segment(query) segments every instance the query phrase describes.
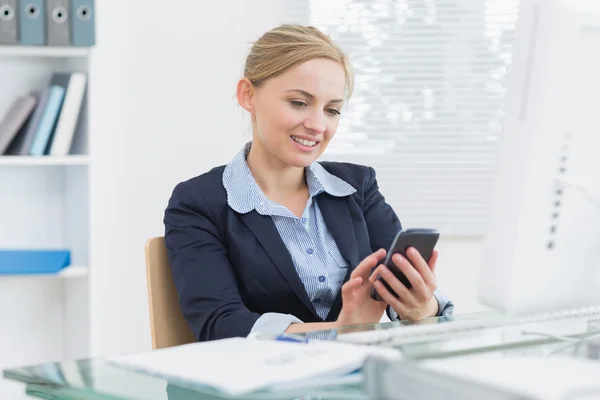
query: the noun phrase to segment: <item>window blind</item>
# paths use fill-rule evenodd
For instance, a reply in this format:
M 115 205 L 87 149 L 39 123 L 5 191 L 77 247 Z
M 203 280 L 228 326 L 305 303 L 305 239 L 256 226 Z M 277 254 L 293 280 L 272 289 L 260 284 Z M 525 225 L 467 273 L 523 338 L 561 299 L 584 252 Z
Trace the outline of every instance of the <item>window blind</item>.
M 324 155 L 324 160 L 343 161 L 369 165 L 375 168 L 382 193 L 399 216 L 404 227 L 429 227 L 439 229 L 443 235 L 482 235 L 487 222 L 496 143 L 500 129 L 507 74 L 512 58 L 512 47 L 519 6 L 519 0 L 286 0 L 285 22 L 313 25 L 325 32 L 349 55 L 356 77 L 355 91 L 343 114 L 338 131 Z

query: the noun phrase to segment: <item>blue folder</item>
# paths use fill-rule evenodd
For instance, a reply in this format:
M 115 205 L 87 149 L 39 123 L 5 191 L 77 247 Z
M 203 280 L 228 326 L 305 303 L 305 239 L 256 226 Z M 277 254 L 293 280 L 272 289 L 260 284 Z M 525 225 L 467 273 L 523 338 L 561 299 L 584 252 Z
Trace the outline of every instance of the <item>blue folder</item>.
M 61 111 L 64 98 L 66 91 L 63 87 L 56 85 L 51 85 L 49 88 L 49 97 L 34 138 L 30 151 L 30 155 L 36 156 L 40 156 L 44 155 L 46 149 L 51 141 L 57 121 Z
M 0 274 L 20 275 L 31 274 L 55 274 L 71 264 L 70 251 L 66 250 L 0 250 Z

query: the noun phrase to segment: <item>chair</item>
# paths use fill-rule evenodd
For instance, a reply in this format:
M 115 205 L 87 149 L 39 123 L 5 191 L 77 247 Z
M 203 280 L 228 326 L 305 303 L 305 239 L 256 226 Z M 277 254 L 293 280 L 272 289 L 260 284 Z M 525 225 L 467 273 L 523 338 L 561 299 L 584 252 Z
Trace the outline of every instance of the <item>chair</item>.
M 155 237 L 148 240 L 145 247 L 146 270 L 152 342 L 153 349 L 158 349 L 190 343 L 197 341 L 182 313 L 178 301 L 178 296 L 168 261 L 167 252 L 164 241 L 164 237 Z

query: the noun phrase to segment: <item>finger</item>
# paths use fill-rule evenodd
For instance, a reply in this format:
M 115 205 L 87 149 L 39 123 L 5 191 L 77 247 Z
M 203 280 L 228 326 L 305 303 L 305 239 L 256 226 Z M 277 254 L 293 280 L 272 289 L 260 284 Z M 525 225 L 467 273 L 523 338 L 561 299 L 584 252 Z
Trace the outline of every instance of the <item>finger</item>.
M 410 247 L 407 251 L 407 255 L 409 259 L 413 266 L 418 272 L 427 286 L 432 287 L 435 282 L 435 278 L 427 262 L 421 255 L 416 248 Z
M 355 277 L 360 276 L 367 280 L 372 268 L 374 268 L 381 259 L 385 257 L 386 251 L 383 249 L 381 249 L 368 256 L 360 263 L 358 265 L 351 274 L 351 278 Z
M 375 268 L 369 277 L 369 282 L 373 283 L 381 274 L 381 269 L 384 264 L 380 264 Z
M 402 271 L 408 280 L 411 284 L 414 292 L 416 296 L 419 300 L 426 300 L 428 297 L 431 291 L 419 272 L 418 272 L 416 268 L 412 266 L 410 262 L 400 254 L 395 254 L 392 260 L 397 267 Z
M 374 282 L 374 287 L 386 304 L 390 305 L 399 315 L 407 315 L 410 307 L 404 304 L 402 300 L 400 300 L 390 293 L 390 291 L 379 281 Z
M 357 277 L 351 279 L 343 285 L 341 290 L 342 292 L 342 298 L 345 305 L 350 302 L 354 299 L 356 290 L 360 287 L 363 281 L 362 277 Z
M 386 266 L 383 265 L 379 268 L 381 276 L 398 296 L 402 301 L 403 303 L 417 306 L 418 302 L 415 296 Z
M 430 259 L 428 263 L 429 264 L 429 268 L 434 277 L 435 277 L 435 274 L 439 252 L 436 250 L 434 250 Z
M 345 293 L 351 293 L 356 289 L 361 286 L 361 285 L 363 281 L 362 277 L 354 277 L 356 278 L 352 278 L 348 281 L 342 286 L 342 292 Z

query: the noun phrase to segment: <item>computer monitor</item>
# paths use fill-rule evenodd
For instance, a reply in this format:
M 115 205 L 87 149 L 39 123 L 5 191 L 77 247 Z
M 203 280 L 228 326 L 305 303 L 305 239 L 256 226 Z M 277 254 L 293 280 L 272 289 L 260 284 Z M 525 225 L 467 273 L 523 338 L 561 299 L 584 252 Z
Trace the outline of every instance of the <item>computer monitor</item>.
M 498 143 L 496 171 L 488 230 L 484 240 L 483 257 L 478 284 L 478 300 L 489 307 L 511 314 L 534 313 L 600 305 L 600 18 L 599 1 L 535 0 L 521 0 L 513 61 L 509 71 L 504 120 Z

